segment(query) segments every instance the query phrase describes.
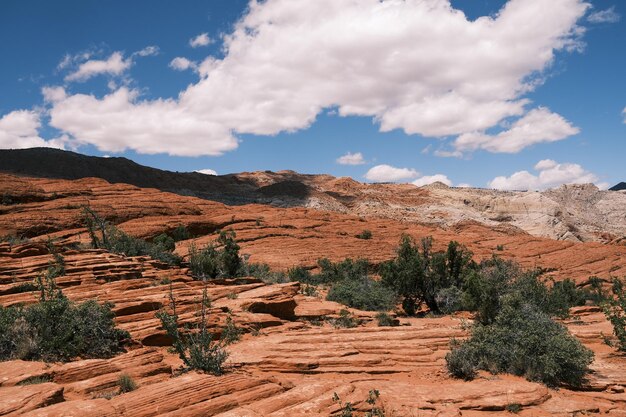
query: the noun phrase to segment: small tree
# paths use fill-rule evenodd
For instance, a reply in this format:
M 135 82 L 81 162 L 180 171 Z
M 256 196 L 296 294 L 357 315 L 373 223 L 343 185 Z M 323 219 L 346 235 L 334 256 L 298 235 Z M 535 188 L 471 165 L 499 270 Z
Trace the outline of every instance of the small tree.
M 222 245 L 222 250 L 220 254 L 220 257 L 222 269 L 222 274 L 227 277 L 236 277 L 241 265 L 241 260 L 239 253 L 240 246 L 237 244 L 235 239 L 236 235 L 234 231 L 231 230 L 227 231 L 221 231 L 217 240 L 220 245 Z
M 425 303 L 431 311 L 437 313 L 441 311 L 437 296 L 440 290 L 454 286 L 461 288 L 470 270 L 475 268 L 471 253 L 457 242 L 451 241 L 448 246 L 446 252 L 432 252 L 432 238 L 424 238 L 417 245 L 409 235 L 402 235 L 396 258 L 381 265 L 380 273 L 384 284 L 394 289 L 403 299 L 402 306 L 407 314 L 413 315 L 421 303 Z
M 198 370 L 217 375 L 223 374 L 224 370 L 223 366 L 229 354 L 224 350 L 224 343 L 219 341 L 213 341 L 213 335 L 208 331 L 207 310 L 210 303 L 206 287 L 203 290 L 200 314 L 200 321 L 194 328 L 186 327 L 184 334 L 179 330 L 178 316 L 176 310 L 176 303 L 171 284 L 169 293 L 171 314 L 162 309 L 156 315 L 159 319 L 168 336 L 172 339 L 173 349 L 177 353 L 187 369 Z
M 617 348 L 621 351 L 626 351 L 626 292 L 624 286 L 624 280 L 614 279 L 612 288 L 613 298 L 606 302 L 603 306 L 604 313 L 612 325 L 613 327 L 614 334 L 618 340 Z

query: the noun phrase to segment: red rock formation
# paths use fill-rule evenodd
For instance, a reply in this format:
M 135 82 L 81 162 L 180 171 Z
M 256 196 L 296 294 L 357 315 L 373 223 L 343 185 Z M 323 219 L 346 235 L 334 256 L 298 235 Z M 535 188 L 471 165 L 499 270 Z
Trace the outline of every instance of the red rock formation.
M 597 307 L 576 308 L 566 323 L 571 332 L 596 353 L 588 383 L 582 390 L 553 389 L 512 376 L 483 374 L 470 383 L 449 378 L 444 360 L 451 339 L 467 336 L 463 317 L 401 318 L 399 327 L 376 327 L 372 312 L 351 311 L 366 323 L 354 329 L 336 329 L 318 320 L 336 316 L 344 306 L 299 294 L 298 283 L 267 285 L 253 278 L 211 281 L 206 288 L 212 300 L 209 325 L 218 338 L 229 316 L 245 332 L 242 341 L 229 347 L 228 374 L 218 377 L 191 372 L 176 376 L 181 361 L 164 347 L 169 342 L 154 313 L 167 305 L 170 287 L 176 299 L 181 322 L 194 323 L 204 284 L 191 278 L 186 268 L 170 267 L 146 257 L 127 257 L 74 245 L 89 240 L 80 221 L 80 205 L 87 204 L 131 234 L 148 239 L 184 223 L 195 238 L 177 243 L 177 251 L 184 256 L 191 241 L 199 245 L 214 240 L 218 229 L 234 227 L 243 252 L 251 255 L 252 262 L 266 262 L 278 269 L 298 265 L 313 267 L 318 258 L 366 257 L 376 263 L 389 259 L 402 232 L 418 237 L 432 234 L 440 248 L 451 239 L 462 241 L 481 259 L 496 253 L 517 259 L 525 266 L 551 268 L 556 277 L 570 276 L 581 282 L 593 274 L 603 277 L 626 273 L 626 248 L 615 245 L 561 242 L 534 237 L 509 228 L 493 229 L 469 222 L 451 230 L 384 219 L 368 219 L 307 209 L 280 209 L 257 205 L 232 207 L 193 198 L 90 179 L 77 181 L 26 179 L 0 175 L 0 189 L 21 192 L 20 204 L 0 207 L 0 235 L 9 233 L 31 237 L 29 243 L 0 243 L 0 306 L 36 302 L 32 292 L 18 292 L 18 286 L 44 272 L 52 258 L 45 244 L 49 233 L 65 258 L 65 274 L 56 280 L 71 300 L 95 299 L 113 303 L 118 326 L 129 331 L 133 340 L 127 352 L 110 359 L 82 360 L 64 364 L 16 361 L 0 362 L 0 415 L 51 416 L 320 416 L 337 415 L 340 407 L 332 401 L 334 393 L 364 412 L 369 389 L 379 389 L 381 405 L 389 416 L 474 416 L 501 415 L 509 404 L 520 404 L 524 416 L 570 415 L 594 413 L 624 417 L 626 408 L 626 359 L 602 341 L 612 330 Z M 135 391 L 118 395 L 117 378 L 122 374 L 129 374 L 140 387 Z M 360 240 L 354 236 L 366 228 L 374 232 L 371 240 Z M 505 251 L 495 251 L 496 245 L 504 245 Z

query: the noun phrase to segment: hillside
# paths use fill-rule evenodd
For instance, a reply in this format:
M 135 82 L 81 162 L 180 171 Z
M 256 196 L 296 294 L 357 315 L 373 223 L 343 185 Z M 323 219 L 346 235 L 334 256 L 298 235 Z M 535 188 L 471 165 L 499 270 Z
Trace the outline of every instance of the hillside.
M 378 327 L 373 312 L 348 309 L 362 324 L 355 328 L 334 328 L 331 324 L 344 306 L 304 292 L 298 282 L 268 285 L 253 277 L 213 280 L 206 289 L 211 299 L 211 330 L 219 334 L 229 318 L 244 332 L 242 340 L 229 348 L 228 373 L 220 377 L 191 372 L 178 376 L 179 359 L 166 349 L 169 342 L 154 313 L 167 305 L 170 288 L 176 298 L 181 319 L 193 323 L 203 284 L 192 279 L 188 267 L 169 266 L 145 256 L 130 257 L 84 246 L 89 240 L 80 215 L 85 204 L 133 236 L 149 239 L 183 224 L 192 236 L 176 243 L 176 253 L 185 256 L 191 244 L 201 245 L 216 240 L 218 229 L 234 228 L 242 253 L 250 255 L 250 262 L 267 262 L 275 271 L 299 265 L 312 269 L 321 256 L 337 261 L 346 257 L 371 259 L 374 266 L 393 257 L 400 234 L 407 233 L 415 237 L 434 236 L 436 249 L 442 249 L 449 239 L 459 240 L 475 253 L 477 260 L 497 255 L 516 260 L 528 268 L 540 267 L 555 279 L 570 277 L 583 286 L 593 274 L 606 280 L 611 275 L 626 275 L 626 246 L 567 242 L 535 237 L 516 229 L 464 222 L 451 229 L 384 218 L 365 219 L 354 215 L 302 208 L 278 208 L 265 205 L 227 206 L 216 202 L 96 179 L 68 180 L 24 178 L 0 174 L 0 192 L 11 204 L 0 204 L 0 235 L 23 236 L 29 240 L 0 243 L 0 306 L 34 303 L 36 294 L 19 289 L 47 270 L 54 258 L 45 242 L 51 237 L 66 266 L 57 283 L 72 301 L 95 299 L 112 303 L 117 325 L 129 332 L 133 342 L 126 352 L 109 359 L 74 360 L 68 364 L 18 361 L 3 362 L 0 371 L 0 415 L 113 417 L 134 416 L 338 416 L 338 407 L 332 400 L 335 393 L 363 411 L 369 390 L 380 390 L 382 403 L 390 415 L 411 416 L 471 415 L 478 417 L 503 413 L 512 404 L 517 404 L 525 415 L 566 415 L 598 410 L 618 417 L 625 401 L 626 362 L 602 341 L 612 330 L 598 307 L 577 307 L 572 312 L 572 318 L 564 321 L 570 332 L 596 353 L 590 376 L 583 387 L 554 389 L 510 375 L 483 375 L 471 382 L 450 378 L 444 368 L 450 340 L 468 336 L 466 314 L 430 318 L 394 317 L 402 325 L 395 327 Z M 130 375 L 139 386 L 136 391 L 118 395 L 116 382 L 122 373 Z M 373 234 L 368 241 L 355 236 L 367 227 Z
M 307 175 L 291 171 L 269 172 L 248 172 L 219 176 L 165 171 L 139 165 L 125 158 L 103 158 L 86 156 L 71 152 L 42 148 L 20 150 L 0 150 L 0 172 L 25 176 L 68 179 L 98 177 L 113 183 L 125 183 L 235 205 L 256 203 L 282 207 L 306 207 L 371 218 L 387 218 L 407 222 L 452 227 L 470 220 L 491 227 L 495 226 L 521 230 L 535 236 L 571 241 L 593 241 L 605 243 L 620 243 L 626 235 L 626 193 L 600 190 L 592 185 L 571 185 L 541 192 L 509 192 L 472 188 L 451 188 L 439 183 L 421 187 L 405 184 L 364 184 L 349 178 L 338 178 L 328 175 Z

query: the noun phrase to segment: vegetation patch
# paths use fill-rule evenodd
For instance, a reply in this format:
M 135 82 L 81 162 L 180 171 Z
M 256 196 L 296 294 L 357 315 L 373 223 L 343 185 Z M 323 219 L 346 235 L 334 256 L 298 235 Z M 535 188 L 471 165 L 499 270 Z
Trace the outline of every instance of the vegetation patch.
M 224 364 L 229 354 L 224 350 L 225 341 L 214 341 L 213 336 L 208 329 L 208 319 L 207 310 L 211 304 L 205 287 L 203 291 L 200 312 L 200 321 L 194 326 L 189 325 L 182 328 L 179 324 L 176 309 L 176 303 L 171 286 L 169 294 L 170 302 L 170 312 L 164 309 L 157 312 L 156 317 L 160 319 L 162 326 L 172 341 L 174 351 L 178 354 L 184 365 L 184 370 L 196 370 L 218 375 L 224 374 Z

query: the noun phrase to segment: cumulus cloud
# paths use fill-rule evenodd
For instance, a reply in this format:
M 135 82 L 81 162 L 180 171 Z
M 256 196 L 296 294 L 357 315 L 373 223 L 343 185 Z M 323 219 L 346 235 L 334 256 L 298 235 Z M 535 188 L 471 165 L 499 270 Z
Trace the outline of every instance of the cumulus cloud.
M 490 135 L 479 132 L 466 133 L 458 137 L 453 144 L 457 152 L 472 151 L 479 149 L 484 149 L 490 152 L 501 153 L 516 153 L 527 147 L 540 143 L 558 141 L 579 133 L 579 129 L 573 125 L 561 116 L 544 107 L 540 107 L 530 111 L 525 115 L 514 122 L 510 128 L 495 135 Z
M 83 82 L 97 75 L 103 74 L 114 75 L 120 75 L 132 66 L 132 59 L 124 59 L 121 52 L 113 52 L 107 60 L 89 60 L 79 65 L 76 70 L 65 77 L 65 81 L 74 81 Z
M 621 20 L 621 16 L 615 10 L 614 6 L 607 9 L 594 12 L 589 15 L 586 19 L 591 23 L 615 23 Z
M 216 171 L 212 169 L 200 169 L 202 170 L 197 170 L 193 172 L 200 173 L 206 175 L 210 175 L 214 176 L 218 175 Z
M 194 48 L 200 47 L 202 46 L 206 46 L 214 42 L 214 40 L 209 37 L 207 33 L 202 33 L 193 38 L 189 40 L 189 45 Z
M 516 172 L 509 177 L 503 176 L 496 177 L 488 183 L 488 187 L 505 190 L 541 190 L 556 187 L 563 184 L 573 184 L 594 183 L 600 188 L 608 188 L 608 183 L 600 182 L 598 176 L 584 169 L 581 165 L 573 163 L 559 163 L 553 160 L 547 159 L 538 162 L 533 168 L 538 174 L 533 174 L 525 170 Z
M 437 182 L 440 182 L 448 186 L 452 186 L 452 182 L 446 175 L 440 174 L 436 174 L 431 176 L 422 176 L 411 183 L 419 187 Z
M 122 152 L 127 149 L 149 154 L 168 153 L 182 156 L 209 155 L 218 155 L 236 148 L 238 143 L 229 130 L 220 124 L 200 118 L 193 112 L 171 99 L 161 99 L 153 101 L 142 101 L 137 91 L 123 87 L 99 99 L 92 95 L 79 94 L 68 96 L 62 100 L 54 102 L 49 112 L 50 118 L 50 125 L 71 135 L 76 146 L 90 144 L 105 152 Z
M 198 65 L 194 62 L 184 57 L 175 57 L 169 64 L 170 67 L 178 71 L 184 71 L 189 69 L 196 70 Z
M 408 168 L 399 168 L 384 164 L 383 164 L 372 167 L 367 172 L 364 177 L 369 181 L 378 182 L 395 182 L 415 178 L 420 174 L 416 170 Z
M 0 119 L 0 148 L 18 149 L 36 147 L 50 147 L 63 149 L 67 138 L 63 136 L 52 140 L 46 140 L 40 137 L 38 131 L 41 126 L 40 115 L 34 111 L 26 110 L 16 110 L 4 115 Z
M 382 131 L 401 129 L 407 133 L 438 137 L 485 131 L 511 116 L 523 116 L 527 102 L 524 95 L 538 86 L 542 74 L 551 65 L 556 51 L 577 49 L 584 31 L 576 24 L 590 6 L 582 0 L 510 0 L 497 14 L 470 21 L 446 0 L 360 0 L 268 0 L 263 2 L 252 1 L 246 14 L 224 38 L 224 58 L 208 57 L 198 65 L 199 81 L 180 93 L 176 101 L 128 99 L 124 103 L 124 111 L 135 130 L 140 131 L 139 120 L 145 123 L 139 144 L 133 139 L 136 135 L 121 138 L 108 108 L 111 97 L 71 96 L 54 104 L 69 112 L 71 106 L 87 100 L 89 113 L 79 107 L 75 110 L 89 119 L 91 123 L 76 123 L 70 118 L 55 118 L 55 126 L 82 141 L 88 141 L 99 147 L 115 143 L 117 148 L 130 148 L 142 152 L 165 152 L 180 156 L 180 143 L 187 142 L 185 153 L 209 154 L 237 147 L 233 134 L 271 135 L 307 128 L 324 109 L 335 108 L 340 116 L 368 116 L 377 121 Z M 165 128 L 167 133 L 154 129 L 153 125 L 175 120 L 184 114 L 185 123 L 182 130 Z M 194 132 L 194 142 L 186 136 L 190 130 Z M 130 92 L 123 90 L 117 95 L 128 96 Z
M 365 161 L 363 156 L 362 153 L 358 152 L 356 153 L 352 153 L 348 152 L 348 153 L 340 157 L 336 160 L 337 163 L 343 165 L 360 165 L 365 164 Z
M 158 46 L 157 46 L 151 45 L 153 46 L 148 46 L 132 54 L 135 55 L 142 56 L 142 57 L 158 55 L 159 51 L 159 50 Z

